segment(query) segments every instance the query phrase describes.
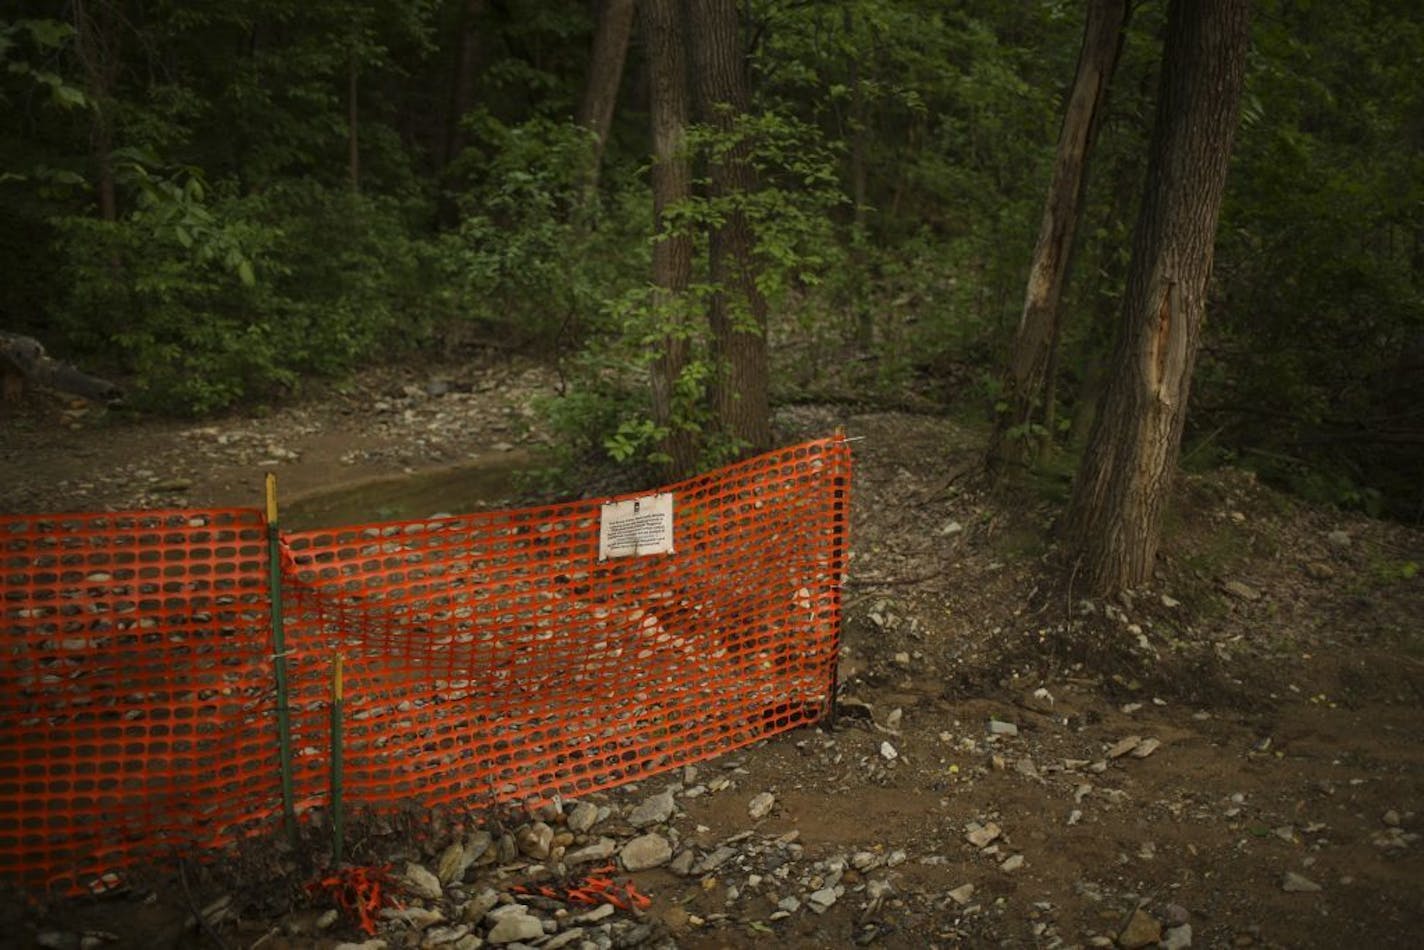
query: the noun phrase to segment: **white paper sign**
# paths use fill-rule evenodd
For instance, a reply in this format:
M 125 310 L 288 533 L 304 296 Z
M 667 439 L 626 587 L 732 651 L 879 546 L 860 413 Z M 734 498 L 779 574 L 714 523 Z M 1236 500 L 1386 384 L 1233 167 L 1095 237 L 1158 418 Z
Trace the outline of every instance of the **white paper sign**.
M 634 555 L 669 553 L 673 552 L 673 494 L 661 493 L 614 503 L 606 503 L 602 506 L 599 545 L 599 560 Z

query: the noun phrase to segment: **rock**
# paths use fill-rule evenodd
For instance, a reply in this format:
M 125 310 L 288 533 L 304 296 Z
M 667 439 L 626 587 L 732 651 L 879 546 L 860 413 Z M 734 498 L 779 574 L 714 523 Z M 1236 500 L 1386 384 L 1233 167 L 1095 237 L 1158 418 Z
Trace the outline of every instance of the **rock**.
M 1174 903 L 1168 903 L 1163 909 L 1166 924 L 1170 927 L 1175 927 L 1187 923 L 1190 919 L 1190 913 L 1184 906 Z
M 422 943 L 422 948 L 432 948 L 455 943 L 469 934 L 470 927 L 464 923 L 458 925 L 433 928 L 427 931 L 423 936 Z
M 385 920 L 398 921 L 413 929 L 423 929 L 444 921 L 444 916 L 440 908 L 428 908 L 416 906 L 410 907 L 391 907 L 383 908 L 380 912 L 380 917 Z
M 471 862 L 465 859 L 465 848 L 463 842 L 454 842 L 443 851 L 437 862 L 435 873 L 440 884 L 447 885 L 461 878 Z
M 1260 599 L 1262 595 L 1259 591 L 1242 582 L 1235 580 L 1229 580 L 1222 585 L 1225 592 L 1238 599 L 1246 601 L 1255 601 Z
M 698 867 L 700 871 L 705 872 L 714 870 L 730 859 L 738 854 L 736 849 L 727 845 L 722 845 L 703 857 Z
M 1339 550 L 1343 550 L 1349 548 L 1352 543 L 1352 536 L 1346 531 L 1337 529 L 1328 533 L 1327 540 L 1332 548 Z
M 684 877 L 691 875 L 695 860 L 695 852 L 689 848 L 685 848 L 677 853 L 668 866 L 669 870 L 676 875 Z
M 598 906 L 579 916 L 573 919 L 575 922 L 581 924 L 590 924 L 595 923 L 613 915 L 615 911 L 614 907 L 610 904 L 605 903 Z
M 601 837 L 595 841 L 588 844 L 583 847 L 566 853 L 563 858 L 565 865 L 575 865 L 595 861 L 604 861 L 613 855 L 617 848 L 617 843 L 613 838 Z
M 644 945 L 651 937 L 654 929 L 650 923 L 643 923 L 634 925 L 620 924 L 614 943 L 615 950 L 625 950 Z
M 502 916 L 490 930 L 486 938 L 490 944 L 506 944 L 523 941 L 535 940 L 544 936 L 544 928 L 541 920 L 524 912 Z
M 1013 723 L 990 718 L 987 725 L 987 732 L 992 735 L 1017 736 L 1019 732 L 1017 725 Z
M 1180 601 L 1164 593 L 1160 596 L 1160 601 L 1163 606 L 1170 609 L 1180 606 Z
M 1124 738 L 1111 746 L 1108 750 L 1106 754 L 1109 759 L 1116 759 L 1131 752 L 1141 744 L 1143 740 L 1140 736 L 1133 735 Z
M 971 844 L 979 848 L 984 848 L 996 839 L 1002 834 L 1002 830 L 996 823 L 992 822 L 982 825 L 976 822 L 971 822 L 965 835 L 965 839 Z
M 652 796 L 637 806 L 628 816 L 628 821 L 636 828 L 644 828 L 657 824 L 664 823 L 670 819 L 676 809 L 672 788 L 660 793 Z
M 637 871 L 659 866 L 669 862 L 672 856 L 671 845 L 667 839 L 655 833 L 649 833 L 633 839 L 623 846 L 619 856 L 626 871 Z
M 775 796 L 769 792 L 761 792 L 752 798 L 748 806 L 749 816 L 754 820 L 760 820 L 770 813 L 775 803 Z
M 1117 939 L 1119 945 L 1126 950 L 1137 950 L 1158 944 L 1162 936 L 1161 924 L 1154 918 L 1138 907 L 1133 913 Z
M 881 757 L 888 761 L 893 761 L 898 758 L 899 753 L 892 744 L 883 740 L 879 748 L 879 753 Z
M 440 880 L 436 875 L 421 865 L 411 862 L 406 865 L 402 879 L 405 889 L 416 896 L 429 900 L 437 900 L 441 898 L 443 892 Z
M 1184 950 L 1192 946 L 1192 927 L 1188 924 L 1179 924 L 1166 930 L 1160 944 L 1161 950 Z
M 1001 870 L 1007 872 L 1012 872 L 1022 868 L 1025 858 L 1020 854 L 1014 854 L 1004 860 L 1000 865 Z
M 975 889 L 975 885 L 971 883 L 966 883 L 947 892 L 949 897 L 961 906 L 968 904 L 974 893 Z
M 1132 749 L 1131 753 L 1132 757 L 1141 759 L 1149 756 L 1161 746 L 1160 740 L 1153 738 L 1147 738 Z
M 815 913 L 823 913 L 835 903 L 839 896 L 838 889 L 834 887 L 824 887 L 810 894 L 807 899 L 807 904 Z
M 1322 561 L 1309 561 L 1304 566 L 1305 573 L 1313 580 L 1322 581 L 1332 579 L 1335 575 L 1334 569 L 1328 564 Z
M 192 479 L 180 476 L 159 481 L 153 485 L 153 490 L 158 492 L 167 493 L 173 493 L 186 491 L 192 487 L 194 483 Z
M 465 856 L 472 864 L 486 855 L 493 843 L 492 835 L 488 831 L 480 830 L 472 833 L 467 837 L 464 843 Z
M 514 835 L 507 832 L 500 836 L 494 846 L 495 861 L 500 864 L 508 864 L 513 862 L 519 854 L 518 846 Z
M 869 851 L 860 851 L 855 853 L 851 856 L 850 863 L 852 867 L 859 871 L 866 871 L 878 865 L 881 860 L 879 855 Z
M 360 943 L 343 942 L 335 944 L 332 950 L 385 950 L 389 946 L 385 940 L 378 938 L 374 938 Z
M 1323 889 L 1319 884 L 1295 872 L 1287 872 L 1283 875 L 1281 886 L 1284 891 L 1302 893 L 1319 892 Z
M 468 923 L 478 923 L 499 903 L 499 893 L 490 888 L 486 888 L 477 895 L 465 903 L 461 909 L 461 918 Z
M 597 823 L 599 812 L 598 807 L 590 802 L 582 801 L 574 805 L 567 817 L 566 823 L 570 831 L 581 834 L 590 830 Z
M 542 821 L 535 821 L 518 829 L 515 836 L 520 852 L 536 860 L 542 860 L 548 858 L 551 850 L 554 832 L 550 826 Z
M 540 945 L 542 950 L 556 950 L 583 940 L 585 933 L 581 928 L 575 927 L 562 932 Z
M 1397 810 L 1391 809 L 1383 813 L 1382 820 L 1385 825 L 1392 827 L 1398 827 L 1401 823 L 1401 819 Z
M 894 665 L 904 670 L 910 670 L 912 665 L 910 654 L 907 652 L 896 652 L 893 658 Z

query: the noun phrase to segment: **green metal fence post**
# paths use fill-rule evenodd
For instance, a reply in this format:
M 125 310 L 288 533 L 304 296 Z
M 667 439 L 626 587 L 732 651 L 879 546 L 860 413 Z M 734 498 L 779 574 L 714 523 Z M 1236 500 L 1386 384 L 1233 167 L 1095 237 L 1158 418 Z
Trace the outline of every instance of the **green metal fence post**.
M 284 623 L 276 483 L 276 475 L 269 472 L 266 477 L 266 506 L 269 570 L 269 593 L 274 653 L 273 657 L 276 687 L 276 704 L 279 750 L 279 767 L 284 821 L 288 836 L 294 848 L 298 842 L 293 790 L 288 673 Z
M 332 683 L 333 693 L 331 708 L 331 760 L 330 793 L 332 816 L 333 850 L 332 865 L 337 868 L 341 863 L 343 855 L 344 819 L 342 778 L 343 762 L 342 731 L 343 707 L 343 684 L 342 671 L 344 657 L 338 653 L 335 658 Z

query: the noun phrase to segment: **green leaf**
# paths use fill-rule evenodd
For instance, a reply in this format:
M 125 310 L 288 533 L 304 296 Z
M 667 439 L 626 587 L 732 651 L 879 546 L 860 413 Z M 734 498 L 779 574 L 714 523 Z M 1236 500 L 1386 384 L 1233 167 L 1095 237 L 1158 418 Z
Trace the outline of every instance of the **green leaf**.
M 89 100 L 81 90 L 75 87 L 61 83 L 52 86 L 52 97 L 57 104 L 64 108 L 73 108 L 84 107 L 88 105 Z
M 70 24 L 59 20 L 47 19 L 22 20 L 18 25 L 27 30 L 36 44 L 43 47 L 54 48 L 60 46 L 74 31 Z
M 240 280 L 244 286 L 250 287 L 256 285 L 255 276 L 251 262 L 247 260 L 243 260 L 238 264 L 237 271 Z

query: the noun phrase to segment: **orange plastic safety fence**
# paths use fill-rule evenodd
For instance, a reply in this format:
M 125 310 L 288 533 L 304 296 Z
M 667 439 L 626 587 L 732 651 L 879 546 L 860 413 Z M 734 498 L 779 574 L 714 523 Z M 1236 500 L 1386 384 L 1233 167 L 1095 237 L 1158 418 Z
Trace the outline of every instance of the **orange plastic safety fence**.
M 346 659 L 345 792 L 348 803 L 379 808 L 400 801 L 472 805 L 578 795 L 711 756 L 818 718 L 832 699 L 846 553 L 850 454 L 843 438 L 789 447 L 663 490 L 672 495 L 672 553 L 599 559 L 600 501 L 283 536 L 295 797 L 298 811 L 328 803 L 330 667 L 338 652 Z M 223 845 L 281 814 L 266 525 L 260 511 L 237 509 L 0 517 L 4 654 L 0 669 L 0 877 L 58 889 L 99 888 L 115 869 L 189 849 Z
M 576 796 L 715 755 L 816 719 L 830 703 L 840 624 L 840 593 L 845 563 L 850 454 L 843 438 L 796 445 L 662 490 L 673 496 L 673 552 L 599 560 L 600 499 L 539 508 L 286 535 L 292 704 L 297 783 L 319 801 L 328 762 L 326 742 L 329 665 L 338 651 L 346 658 L 345 795 L 352 804 L 378 807 L 408 798 L 428 805 L 543 800 L 555 794 Z
M 70 889 L 91 885 L 106 871 L 173 850 L 186 850 L 230 840 L 234 829 L 264 819 L 277 809 L 265 522 L 255 509 L 0 517 L 0 607 L 3 611 L 3 655 L 0 661 L 0 877 Z

